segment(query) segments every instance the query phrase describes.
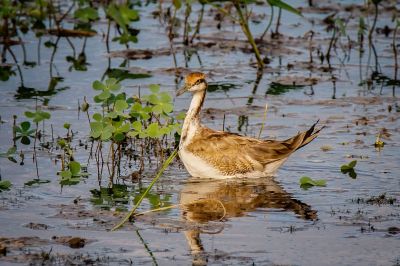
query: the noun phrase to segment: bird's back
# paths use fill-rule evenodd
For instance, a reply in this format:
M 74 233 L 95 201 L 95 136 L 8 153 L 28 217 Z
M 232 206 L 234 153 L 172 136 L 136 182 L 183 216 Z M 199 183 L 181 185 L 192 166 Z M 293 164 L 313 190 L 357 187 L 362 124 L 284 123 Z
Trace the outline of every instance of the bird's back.
M 264 176 L 268 174 L 272 174 L 293 152 L 311 142 L 318 134 L 321 129 L 315 130 L 315 124 L 308 130 L 300 133 L 293 137 L 283 141 L 269 140 L 261 140 L 221 131 L 217 131 L 204 127 L 199 127 L 191 140 L 183 147 L 184 151 L 181 153 L 181 157 L 185 157 L 185 154 L 190 154 L 197 158 L 207 165 L 217 170 L 223 176 L 229 177 L 248 176 Z M 185 162 L 185 158 L 181 158 L 187 167 L 186 163 L 192 163 L 191 168 L 196 167 L 194 162 Z

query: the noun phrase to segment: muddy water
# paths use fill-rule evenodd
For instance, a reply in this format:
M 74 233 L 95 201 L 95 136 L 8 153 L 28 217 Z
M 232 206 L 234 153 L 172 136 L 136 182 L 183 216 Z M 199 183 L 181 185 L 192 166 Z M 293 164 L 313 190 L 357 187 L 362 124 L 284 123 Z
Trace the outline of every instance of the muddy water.
M 40 178 L 52 182 L 40 185 L 24 186 L 25 182 L 36 177 L 31 148 L 18 146 L 25 151 L 25 164 L 20 166 L 1 158 L 1 177 L 13 183 L 12 190 L 0 192 L 0 247 L 6 247 L 6 256 L 0 256 L 1 264 L 17 263 L 80 264 L 131 264 L 188 265 L 192 264 L 321 265 L 394 265 L 399 263 L 400 193 L 399 173 L 400 169 L 400 135 L 398 86 L 388 85 L 384 79 L 365 82 L 375 68 L 374 58 L 369 59 L 368 45 L 361 59 L 357 48 L 345 52 L 338 47 L 331 61 L 333 69 L 327 72 L 327 64 L 320 65 L 315 51 L 314 64 L 309 64 L 308 41 L 302 38 L 311 28 L 316 34 L 313 46 L 326 49 L 331 33 L 326 33 L 321 20 L 341 6 L 322 2 L 329 9 L 303 9 L 305 20 L 285 13 L 280 30 L 283 34 L 280 41 L 272 40 L 261 49 L 267 54 L 273 54 L 271 64 L 258 76 L 251 54 L 244 52 L 245 43 L 235 39 L 243 39 L 240 28 L 225 20 L 218 32 L 211 10 L 207 12 L 199 41 L 212 42 L 225 38 L 233 41 L 234 47 L 225 39 L 223 47 L 199 48 L 190 59 L 185 58 L 180 44 L 176 43 L 176 59 L 183 76 L 187 71 L 199 70 L 208 74 L 213 89 L 208 93 L 202 122 L 215 129 L 222 129 L 222 122 L 225 115 L 225 130 L 257 137 L 262 122 L 265 103 L 269 106 L 263 137 L 285 139 L 306 128 L 317 120 L 326 127 L 317 139 L 293 155 L 279 170 L 276 177 L 257 180 L 209 181 L 192 179 L 178 161 L 171 166 L 153 189 L 153 196 L 162 199 L 155 202 L 148 198 L 139 211 L 175 204 L 176 208 L 137 217 L 134 222 L 116 232 L 107 231 L 124 216 L 113 205 L 97 204 L 90 190 L 99 189 L 94 162 L 89 162 L 88 169 L 90 176 L 77 185 L 60 187 L 57 172 L 61 166 L 54 161 L 58 151 L 38 151 Z M 77 116 L 78 99 L 92 98 L 91 83 L 106 71 L 108 63 L 105 46 L 100 35 L 87 40 L 87 59 L 90 64 L 86 72 L 69 71 L 65 58 L 72 53 L 66 40 L 61 40 L 53 64 L 53 72 L 64 78 L 55 94 L 39 98 L 49 100 L 46 108 L 51 111 L 55 135 L 64 135 L 63 123 L 70 122 L 76 139 L 87 139 L 88 124 L 84 115 Z M 147 84 L 160 83 L 163 90 L 173 93 L 179 85 L 180 78 L 176 79 L 172 55 L 159 55 L 147 60 L 130 60 L 127 69 L 133 73 L 151 73 L 152 77 L 145 79 L 126 79 L 122 83 L 129 94 L 145 93 Z M 17 93 L 21 81 L 15 76 L 0 84 L 0 114 L 5 123 L 0 125 L 0 147 L 3 152 L 12 144 L 12 117 L 34 108 L 35 100 Z M 169 47 L 164 28 L 150 14 L 154 6 L 142 7 L 142 18 L 137 27 L 142 29 L 136 49 L 150 48 L 155 51 Z M 41 65 L 34 68 L 23 68 L 24 85 L 42 92 L 48 86 L 51 50 L 41 47 Z M 390 47 L 391 39 L 381 35 L 374 35 L 381 74 L 390 78 L 394 77 L 393 58 Z M 130 192 L 125 208 L 130 209 L 140 187 L 146 187 L 156 169 L 154 160 L 141 183 L 120 180 Z M 303 190 L 298 185 L 301 176 L 327 180 L 327 186 Z M 356 180 L 340 172 L 340 166 L 356 159 Z M 29 34 L 27 46 L 31 60 L 36 60 L 37 39 Z M 184 111 L 190 100 L 190 94 L 175 99 L 175 111 Z M 88 151 L 76 143 L 77 161 L 87 161 Z M 377 26 L 392 25 L 389 11 L 383 11 Z M 357 19 L 351 19 L 347 29 L 350 36 L 356 39 Z M 373 145 L 380 131 L 385 145 L 379 152 Z M 251 26 L 258 36 L 265 27 L 265 21 Z M 111 57 L 111 68 L 118 68 L 124 58 Z M 261 17 L 263 9 L 254 12 L 254 21 Z M 123 51 L 123 47 L 113 44 L 111 51 Z M 75 45 L 80 48 L 84 41 L 76 38 Z M 15 46 L 16 55 L 21 56 L 22 51 Z M 97 27 L 101 33 L 104 25 L 100 23 Z M 343 18 L 351 15 L 342 11 Z M 51 139 L 47 128 L 46 138 Z M 126 167 L 124 172 L 134 171 Z

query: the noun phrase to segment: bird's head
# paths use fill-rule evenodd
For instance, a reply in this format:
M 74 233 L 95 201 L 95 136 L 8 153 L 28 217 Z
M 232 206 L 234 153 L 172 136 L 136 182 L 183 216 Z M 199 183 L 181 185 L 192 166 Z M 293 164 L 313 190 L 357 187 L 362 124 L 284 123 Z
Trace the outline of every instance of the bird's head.
M 182 94 L 187 91 L 193 92 L 202 91 L 206 89 L 207 87 L 207 83 L 205 79 L 205 74 L 200 72 L 195 72 L 188 74 L 185 78 L 185 83 L 183 87 L 177 91 L 176 95 L 178 96 Z

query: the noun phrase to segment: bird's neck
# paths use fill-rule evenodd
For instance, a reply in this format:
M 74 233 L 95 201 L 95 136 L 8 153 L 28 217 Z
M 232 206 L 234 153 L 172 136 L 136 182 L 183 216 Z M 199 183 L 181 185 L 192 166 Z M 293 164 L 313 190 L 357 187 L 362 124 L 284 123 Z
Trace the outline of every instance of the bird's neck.
M 184 144 L 189 142 L 190 140 L 194 135 L 196 131 L 200 126 L 200 113 L 206 94 L 206 90 L 201 90 L 203 91 L 198 91 L 193 94 L 193 97 L 188 111 L 187 112 L 183 125 L 181 135 L 181 145 L 185 145 Z

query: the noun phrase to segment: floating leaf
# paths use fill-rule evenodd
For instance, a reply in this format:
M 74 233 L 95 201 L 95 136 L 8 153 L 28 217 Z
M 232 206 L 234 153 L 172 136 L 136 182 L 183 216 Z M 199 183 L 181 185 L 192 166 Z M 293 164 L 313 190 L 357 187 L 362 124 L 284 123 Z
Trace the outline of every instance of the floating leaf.
M 0 192 L 4 190 L 9 190 L 12 185 L 13 184 L 9 181 L 7 180 L 3 180 L 1 181 L 0 182 Z
M 326 186 L 326 180 L 322 179 L 316 180 L 314 180 L 307 176 L 303 176 L 302 178 L 301 176 L 299 183 L 300 183 L 300 187 L 304 189 L 307 189 L 313 186 Z
M 354 167 L 356 166 L 357 162 L 357 160 L 352 160 L 347 166 L 346 164 L 342 165 L 340 169 L 343 174 L 348 174 L 351 178 L 355 179 L 357 177 L 357 173 L 355 171 Z
M 37 185 L 49 183 L 52 181 L 48 180 L 38 179 L 34 179 L 29 181 L 28 181 L 23 184 L 26 186 L 31 186 L 37 184 Z

